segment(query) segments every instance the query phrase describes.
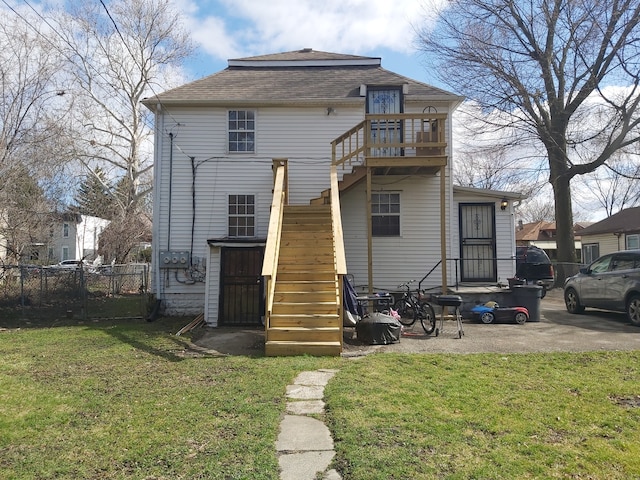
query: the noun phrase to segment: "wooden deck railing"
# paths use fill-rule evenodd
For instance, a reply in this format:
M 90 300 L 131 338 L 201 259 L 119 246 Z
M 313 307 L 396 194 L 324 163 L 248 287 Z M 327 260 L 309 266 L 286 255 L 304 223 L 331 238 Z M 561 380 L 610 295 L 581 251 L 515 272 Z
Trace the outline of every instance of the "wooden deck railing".
M 445 155 L 446 142 L 445 133 L 445 124 L 447 120 L 447 114 L 429 113 L 406 113 L 402 114 L 366 114 L 364 120 L 334 140 L 332 144 L 333 164 L 339 166 L 363 165 L 367 157 L 405 157 L 409 156 L 420 157 L 441 156 Z
M 265 328 L 269 328 L 271 313 L 273 308 L 277 271 L 284 207 L 287 201 L 287 164 L 286 160 L 274 160 L 274 190 L 270 215 L 268 235 L 266 243 L 262 272 L 266 282 L 266 297 L 265 322 Z

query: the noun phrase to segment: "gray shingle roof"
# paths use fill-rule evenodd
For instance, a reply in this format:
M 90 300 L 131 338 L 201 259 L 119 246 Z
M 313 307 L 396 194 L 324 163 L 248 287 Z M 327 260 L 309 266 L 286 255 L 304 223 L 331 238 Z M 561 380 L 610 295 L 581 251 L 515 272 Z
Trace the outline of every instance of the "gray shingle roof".
M 360 94 L 360 84 L 394 86 L 409 84 L 407 97 L 427 97 L 447 101 L 460 101 L 461 97 L 384 69 L 379 64 L 379 58 L 318 52 L 305 49 L 300 51 L 246 58 L 230 61 L 232 65 L 217 73 L 160 94 L 156 97 L 144 100 L 143 104 L 150 105 L 160 102 L 164 104 L 206 105 L 242 103 L 308 103 L 321 100 L 352 101 L 362 101 Z M 326 66 L 309 66 L 311 59 L 316 64 Z M 289 66 L 298 62 L 305 66 Z
M 591 235 L 611 233 L 631 233 L 640 232 L 640 207 L 633 207 L 621 211 L 601 221 L 587 227 L 580 231 L 580 235 Z

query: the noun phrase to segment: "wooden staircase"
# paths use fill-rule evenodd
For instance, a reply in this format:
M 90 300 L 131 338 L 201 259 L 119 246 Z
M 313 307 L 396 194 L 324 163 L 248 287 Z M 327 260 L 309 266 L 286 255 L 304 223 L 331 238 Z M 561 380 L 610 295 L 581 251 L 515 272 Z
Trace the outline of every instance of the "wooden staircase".
M 366 176 L 366 167 L 362 166 L 355 166 L 350 173 L 345 173 L 342 178 L 338 183 L 339 190 L 342 194 L 355 185 Z M 326 204 L 330 204 L 331 189 L 322 190 L 320 197 L 312 199 L 310 203 L 314 205 Z
M 340 284 L 336 270 L 330 205 L 284 205 L 273 307 L 266 329 L 265 353 L 269 356 L 296 355 L 306 354 L 315 355 L 340 355 L 342 348 L 342 322 L 340 314 Z

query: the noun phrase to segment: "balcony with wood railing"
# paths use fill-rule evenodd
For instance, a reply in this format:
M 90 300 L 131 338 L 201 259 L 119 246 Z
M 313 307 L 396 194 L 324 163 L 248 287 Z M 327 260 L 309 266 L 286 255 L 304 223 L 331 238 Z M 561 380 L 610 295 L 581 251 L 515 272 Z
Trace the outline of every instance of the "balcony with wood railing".
M 373 168 L 373 175 L 435 174 L 442 167 L 447 165 L 445 128 L 448 115 L 443 113 L 424 112 L 426 113 L 379 114 L 367 114 L 364 120 L 332 142 L 332 162 L 339 168 L 347 169 L 359 166 Z

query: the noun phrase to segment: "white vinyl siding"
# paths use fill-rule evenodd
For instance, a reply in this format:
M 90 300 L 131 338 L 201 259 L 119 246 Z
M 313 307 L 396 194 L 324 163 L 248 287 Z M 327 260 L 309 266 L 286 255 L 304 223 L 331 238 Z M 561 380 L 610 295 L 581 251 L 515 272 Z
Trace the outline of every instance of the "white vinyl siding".
M 190 250 L 193 257 L 206 260 L 206 282 L 179 283 L 172 272 L 158 271 L 154 277 L 154 289 L 171 313 L 196 314 L 205 310 L 207 324 L 217 325 L 218 305 L 220 248 L 209 245 L 207 240 L 229 236 L 228 213 L 229 195 L 245 195 L 249 193 L 255 196 L 255 238 L 265 239 L 267 235 L 273 184 L 273 159 L 288 159 L 289 204 L 307 204 L 329 186 L 332 141 L 362 121 L 364 112 L 364 100 L 360 106 L 335 106 L 330 115 L 325 104 L 310 108 L 285 108 L 265 107 L 255 108 L 255 153 L 228 152 L 228 108 L 190 107 L 174 108 L 157 116 L 153 250 Z M 374 177 L 374 189 L 401 192 L 401 236 L 373 238 L 374 287 L 391 290 L 403 281 L 420 278 L 441 260 L 440 241 L 440 181 L 437 175 L 399 177 Z M 349 273 L 355 274 L 357 284 L 367 284 L 367 236 L 366 195 L 363 181 L 341 197 Z M 457 239 L 451 236 L 457 229 L 457 218 L 448 218 L 453 210 L 449 171 L 447 166 L 446 212 L 447 257 L 457 250 Z M 439 266 L 429 277 L 426 287 L 441 286 L 441 272 Z M 195 225 L 192 239 L 192 186 L 195 186 Z M 453 263 L 448 268 L 451 283 L 455 278 Z M 339 177 L 351 171 L 351 166 L 339 170 Z M 169 132 L 173 133 L 173 153 L 171 147 Z M 438 106 L 438 112 L 445 113 L 447 108 Z
M 399 284 L 412 279 L 419 280 L 434 267 L 435 269 L 423 284 L 423 288 L 437 288 L 442 284 L 441 268 L 436 266 L 441 259 L 440 226 L 440 185 L 439 178 L 435 176 L 396 177 L 392 176 L 373 177 L 373 188 L 377 191 L 382 187 L 401 194 L 401 235 L 392 237 L 373 237 L 373 285 L 375 290 L 394 291 Z M 355 283 L 359 291 L 366 289 L 368 278 L 368 260 L 367 237 L 366 198 L 364 181 L 341 196 L 342 217 L 348 273 L 353 275 Z M 450 230 L 447 225 L 447 237 Z
M 592 244 L 597 244 L 599 247 L 599 254 L 600 256 L 622 250 L 625 248 L 623 239 L 611 233 L 606 234 L 588 235 L 581 235 L 581 245 Z M 584 255 L 583 253 L 582 257 L 584 262 Z

